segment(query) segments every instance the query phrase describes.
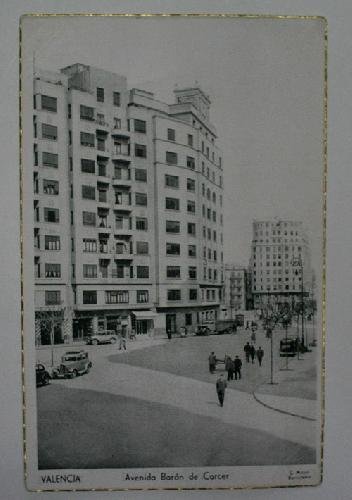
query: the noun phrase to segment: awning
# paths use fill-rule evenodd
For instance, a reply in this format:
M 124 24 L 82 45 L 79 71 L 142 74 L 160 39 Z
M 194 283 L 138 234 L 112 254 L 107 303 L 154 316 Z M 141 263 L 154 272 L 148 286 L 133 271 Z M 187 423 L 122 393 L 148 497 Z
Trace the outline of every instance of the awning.
M 137 320 L 141 320 L 145 319 L 145 320 L 149 319 L 153 319 L 158 316 L 158 314 L 154 312 L 149 310 L 144 310 L 146 311 L 132 311 L 132 314 L 134 314 Z

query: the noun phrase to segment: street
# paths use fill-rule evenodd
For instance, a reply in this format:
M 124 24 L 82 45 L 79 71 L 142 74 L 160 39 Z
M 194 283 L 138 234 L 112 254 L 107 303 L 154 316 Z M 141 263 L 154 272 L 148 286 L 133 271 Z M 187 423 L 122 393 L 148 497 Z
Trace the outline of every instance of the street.
M 257 346 L 261 345 L 265 352 L 262 368 L 257 362 L 246 364 L 242 347 L 251 335 L 242 330 L 235 335 L 146 340 L 140 339 L 129 343 L 127 352 L 119 351 L 117 344 L 104 346 L 54 347 L 54 359 L 57 364 L 63 351 L 83 348 L 87 350 L 93 363 L 90 373 L 73 379 L 53 380 L 49 386 L 38 388 L 38 432 L 40 468 L 75 468 L 222 465 L 257 465 L 307 463 L 315 463 L 315 422 L 297 417 L 291 404 L 298 403 L 303 409 L 315 406 L 315 352 L 306 353 L 297 368 L 288 372 L 280 372 L 287 362 L 279 356 L 279 342 L 285 331 L 274 331 L 274 377 L 285 382 L 270 386 L 270 340 L 261 332 L 257 332 Z M 222 360 L 225 354 L 241 356 L 243 363 L 242 380 L 230 381 L 226 392 L 224 408 L 219 408 L 214 383 L 220 373 L 224 372 L 224 364 L 219 364 L 213 376 L 208 369 L 208 355 L 212 350 Z M 254 391 L 267 398 L 273 397 L 284 407 L 290 407 L 290 416 L 265 407 L 252 396 Z M 37 349 L 37 359 L 50 365 L 50 347 Z

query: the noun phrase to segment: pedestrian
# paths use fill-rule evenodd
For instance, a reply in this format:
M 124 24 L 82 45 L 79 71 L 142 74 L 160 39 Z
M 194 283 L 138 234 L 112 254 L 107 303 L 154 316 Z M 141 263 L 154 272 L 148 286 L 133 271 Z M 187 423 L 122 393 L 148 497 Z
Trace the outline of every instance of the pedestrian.
M 256 352 L 254 344 L 253 343 L 250 347 L 250 356 L 252 361 L 252 365 L 254 363 L 254 359 L 255 359 Z
M 246 358 L 246 362 L 249 363 L 250 354 L 251 348 L 249 342 L 247 342 L 244 347 L 244 350 Z
M 225 358 L 225 370 L 226 370 L 228 375 L 227 379 L 228 381 L 233 380 L 233 374 L 234 370 L 233 361 L 230 356 L 226 355 Z
M 168 327 L 167 332 L 167 336 L 168 340 L 171 340 L 172 337 L 171 332 L 171 331 Z
M 246 321 L 246 325 L 245 330 L 249 330 L 249 321 Z
M 225 395 L 225 391 L 227 386 L 227 382 L 224 380 L 223 375 L 224 374 L 221 374 L 216 383 L 216 389 L 218 397 L 219 402 L 221 407 L 223 407 L 223 404 Z
M 118 332 L 119 344 L 119 350 L 123 350 L 122 349 L 126 350 L 126 339 L 122 331 L 123 330 L 119 330 Z
M 234 364 L 234 368 L 235 380 L 237 380 L 237 378 L 241 379 L 241 374 L 242 362 L 240 358 L 236 354 L 233 364 Z
M 215 352 L 211 352 L 208 359 L 209 361 L 209 371 L 212 375 L 213 374 L 216 368 L 216 357 L 214 353 Z
M 259 348 L 256 352 L 257 357 L 259 364 L 259 366 L 261 366 L 263 357 L 264 355 L 264 351 L 260 346 Z

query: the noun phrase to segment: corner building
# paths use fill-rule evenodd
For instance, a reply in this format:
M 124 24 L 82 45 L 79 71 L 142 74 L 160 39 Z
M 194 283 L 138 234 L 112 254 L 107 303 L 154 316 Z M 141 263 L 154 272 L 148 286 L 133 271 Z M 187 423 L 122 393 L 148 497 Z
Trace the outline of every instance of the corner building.
M 184 326 L 191 332 L 200 324 L 214 325 L 220 304 L 223 280 L 223 230 L 222 200 L 223 183 L 221 157 L 216 144 L 216 132 L 209 120 L 210 101 L 200 88 L 175 89 L 175 103 L 170 105 L 156 100 L 151 92 L 128 88 L 125 77 L 81 64 L 75 64 L 50 77 L 44 72 L 35 74 L 35 95 L 39 103 L 43 95 L 54 100 L 57 108 L 50 111 L 50 120 L 40 111 L 34 110 L 37 128 L 46 122 L 58 124 L 49 147 L 43 143 L 44 151 L 58 155 L 55 178 L 59 184 L 59 191 L 50 193 L 50 203 L 60 211 L 60 221 L 51 221 L 50 230 L 59 234 L 60 244 L 52 252 L 39 251 L 40 264 L 46 266 L 55 255 L 55 263 L 61 266 L 60 278 L 47 275 L 36 280 L 36 288 L 40 292 L 41 302 L 36 300 L 36 307 L 50 307 L 43 297 L 51 289 L 58 293 L 56 307 L 63 310 L 63 323 L 58 325 L 58 338 L 77 339 L 100 329 L 116 329 L 117 324 L 134 329 L 137 334 L 175 332 Z M 36 197 L 39 205 L 45 204 L 46 196 L 39 181 Z

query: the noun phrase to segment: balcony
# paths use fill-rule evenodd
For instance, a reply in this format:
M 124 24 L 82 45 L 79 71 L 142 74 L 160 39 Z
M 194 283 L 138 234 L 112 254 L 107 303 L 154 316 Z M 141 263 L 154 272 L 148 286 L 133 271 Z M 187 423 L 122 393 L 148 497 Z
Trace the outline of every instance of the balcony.
M 108 225 L 107 222 L 103 221 L 102 221 L 98 223 L 96 227 L 97 227 L 99 233 L 104 234 L 111 234 L 112 230 L 111 225 Z
M 131 198 L 130 196 L 122 195 L 118 194 L 115 194 L 115 200 L 114 209 L 115 211 L 126 212 L 130 212 L 132 211 Z
M 96 118 L 95 121 L 96 125 L 96 129 L 98 133 L 102 133 L 106 134 L 109 133 L 110 129 L 110 125 L 105 120 L 100 118 Z
M 133 260 L 134 257 L 133 254 L 128 251 L 121 252 L 115 250 L 113 256 L 114 260 L 117 261 L 129 261 Z
M 121 128 L 118 126 L 114 126 L 114 127 L 111 133 L 112 136 L 118 138 L 126 139 L 130 139 L 130 136 L 131 134 L 127 129 Z
M 128 189 L 131 188 L 132 181 L 131 180 L 130 171 L 126 169 L 126 172 L 123 172 L 119 173 L 115 171 L 115 174 L 113 178 L 113 186 L 119 187 L 123 187 Z
M 109 200 L 107 195 L 107 191 L 98 191 L 98 198 L 97 203 L 100 208 L 109 209 L 110 207 L 110 205 Z
M 118 146 L 115 144 L 112 150 L 112 159 L 113 161 L 117 161 L 125 163 L 130 163 L 131 159 L 130 152 L 130 145 L 126 143 L 127 144 L 119 144 Z

